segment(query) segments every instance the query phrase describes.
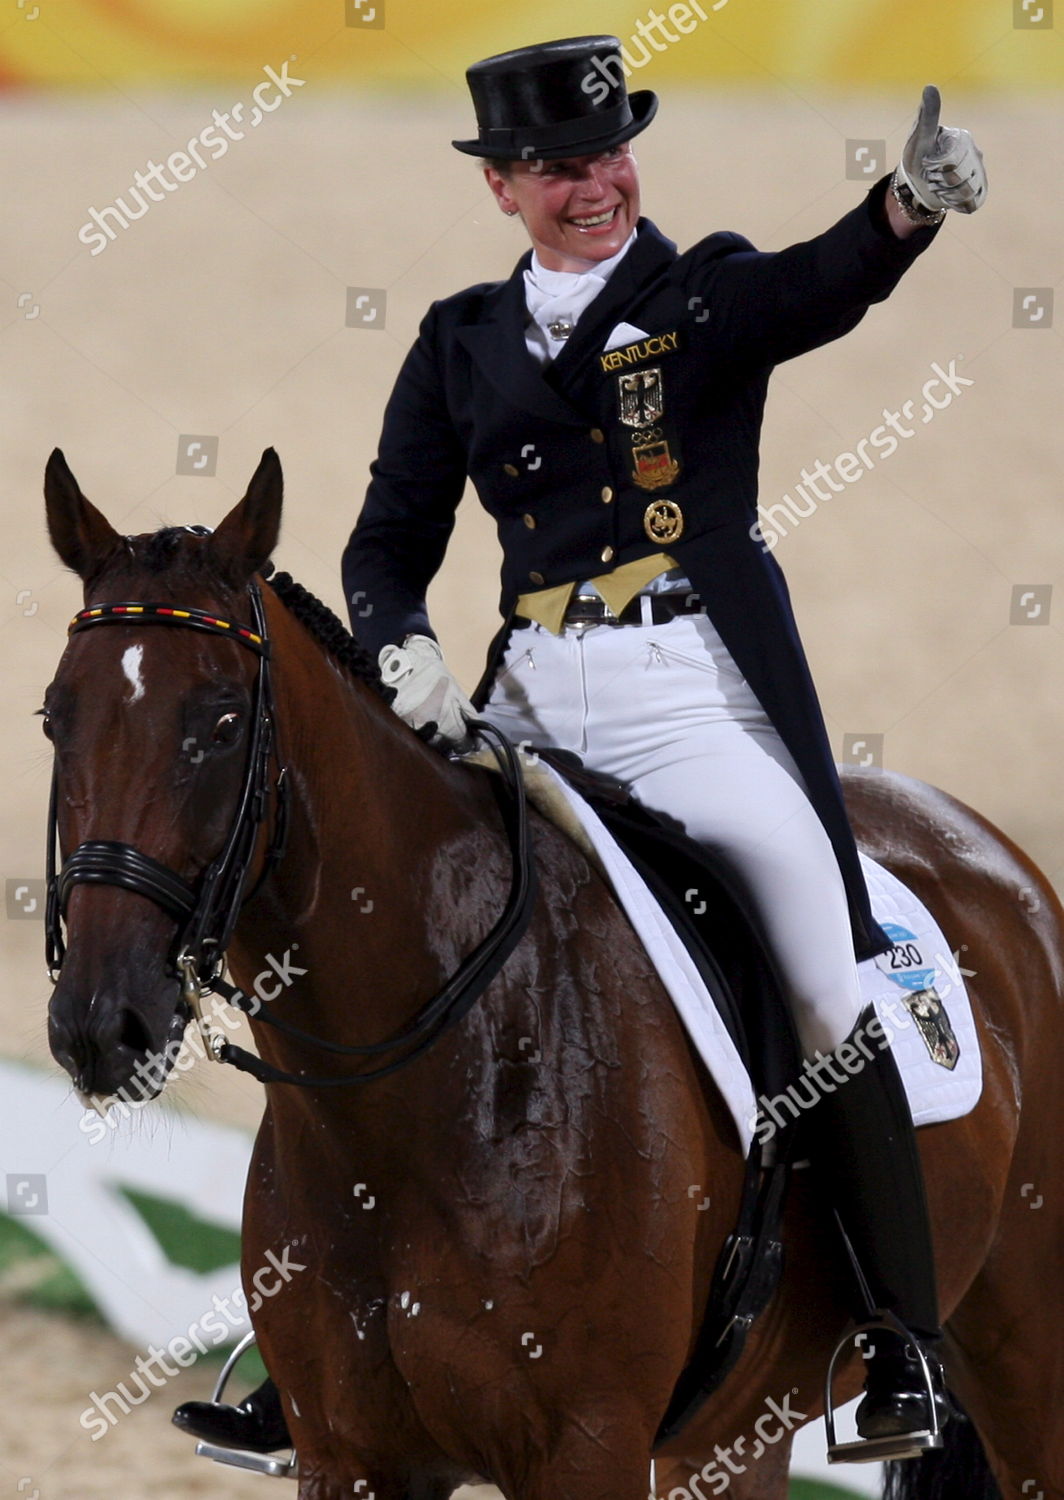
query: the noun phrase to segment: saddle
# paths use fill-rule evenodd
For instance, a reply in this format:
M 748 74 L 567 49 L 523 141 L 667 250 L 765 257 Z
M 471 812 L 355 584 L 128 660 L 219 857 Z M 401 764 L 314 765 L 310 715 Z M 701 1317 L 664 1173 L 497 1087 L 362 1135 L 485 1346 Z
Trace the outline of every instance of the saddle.
M 747 1069 L 758 1097 L 780 1094 L 800 1073 L 801 1052 L 780 976 L 757 913 L 740 878 L 723 854 L 691 839 L 677 821 L 639 805 L 621 783 L 587 770 L 573 753 L 539 747 L 536 754 L 588 802 L 640 874 L 672 924 L 698 970 Z M 678 1434 L 737 1363 L 751 1327 L 772 1296 L 782 1271 L 781 1219 L 786 1186 L 800 1133 L 797 1121 L 777 1134 L 766 1148 L 755 1136 L 748 1156 L 737 1221 L 720 1254 L 691 1357 L 680 1376 L 657 1435 L 656 1446 Z

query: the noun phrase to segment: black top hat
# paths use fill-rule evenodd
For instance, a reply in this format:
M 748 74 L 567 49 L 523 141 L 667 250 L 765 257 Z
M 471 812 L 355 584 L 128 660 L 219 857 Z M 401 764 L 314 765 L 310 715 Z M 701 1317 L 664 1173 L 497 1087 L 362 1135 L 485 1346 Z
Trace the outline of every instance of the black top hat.
M 451 142 L 459 151 L 498 160 L 543 159 L 595 154 L 626 141 L 648 126 L 657 110 L 658 97 L 649 89 L 627 95 L 620 42 L 615 36 L 591 36 L 547 42 L 496 55 L 471 65 L 466 75 L 475 108 L 479 132 L 478 139 Z

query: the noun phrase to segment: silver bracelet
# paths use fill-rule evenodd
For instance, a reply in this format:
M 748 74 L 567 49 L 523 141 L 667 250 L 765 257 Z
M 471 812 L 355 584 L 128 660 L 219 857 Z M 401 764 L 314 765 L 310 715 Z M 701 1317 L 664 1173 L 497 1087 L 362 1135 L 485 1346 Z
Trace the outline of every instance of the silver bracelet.
M 895 200 L 904 216 L 909 222 L 925 227 L 937 225 L 945 218 L 946 209 L 934 210 L 928 209 L 918 202 L 908 184 L 900 181 L 896 169 L 891 178 L 890 187 Z

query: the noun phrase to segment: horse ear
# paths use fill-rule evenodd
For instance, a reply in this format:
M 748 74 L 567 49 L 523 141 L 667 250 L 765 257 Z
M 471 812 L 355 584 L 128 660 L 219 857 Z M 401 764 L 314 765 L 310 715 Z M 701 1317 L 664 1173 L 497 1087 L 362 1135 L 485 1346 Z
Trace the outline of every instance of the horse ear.
M 278 542 L 283 496 L 283 478 L 280 462 L 273 447 L 265 450 L 244 497 L 226 516 L 210 538 L 210 550 L 217 564 L 237 583 L 243 583 L 269 559 Z
M 48 532 L 54 548 L 63 563 L 86 581 L 120 541 L 119 535 L 102 514 L 82 493 L 60 449 L 55 448 L 46 465 L 44 489 Z

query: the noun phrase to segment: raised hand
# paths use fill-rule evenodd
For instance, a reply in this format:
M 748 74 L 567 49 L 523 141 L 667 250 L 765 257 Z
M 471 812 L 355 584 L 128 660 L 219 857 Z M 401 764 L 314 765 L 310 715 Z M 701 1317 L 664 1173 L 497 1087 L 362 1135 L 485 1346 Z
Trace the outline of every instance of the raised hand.
M 914 201 L 930 214 L 952 209 L 964 213 L 974 212 L 985 201 L 988 183 L 982 155 L 968 130 L 939 125 L 941 102 L 938 88 L 929 84 L 924 90 L 916 122 L 906 144 L 895 176 L 900 189 L 909 191 Z

